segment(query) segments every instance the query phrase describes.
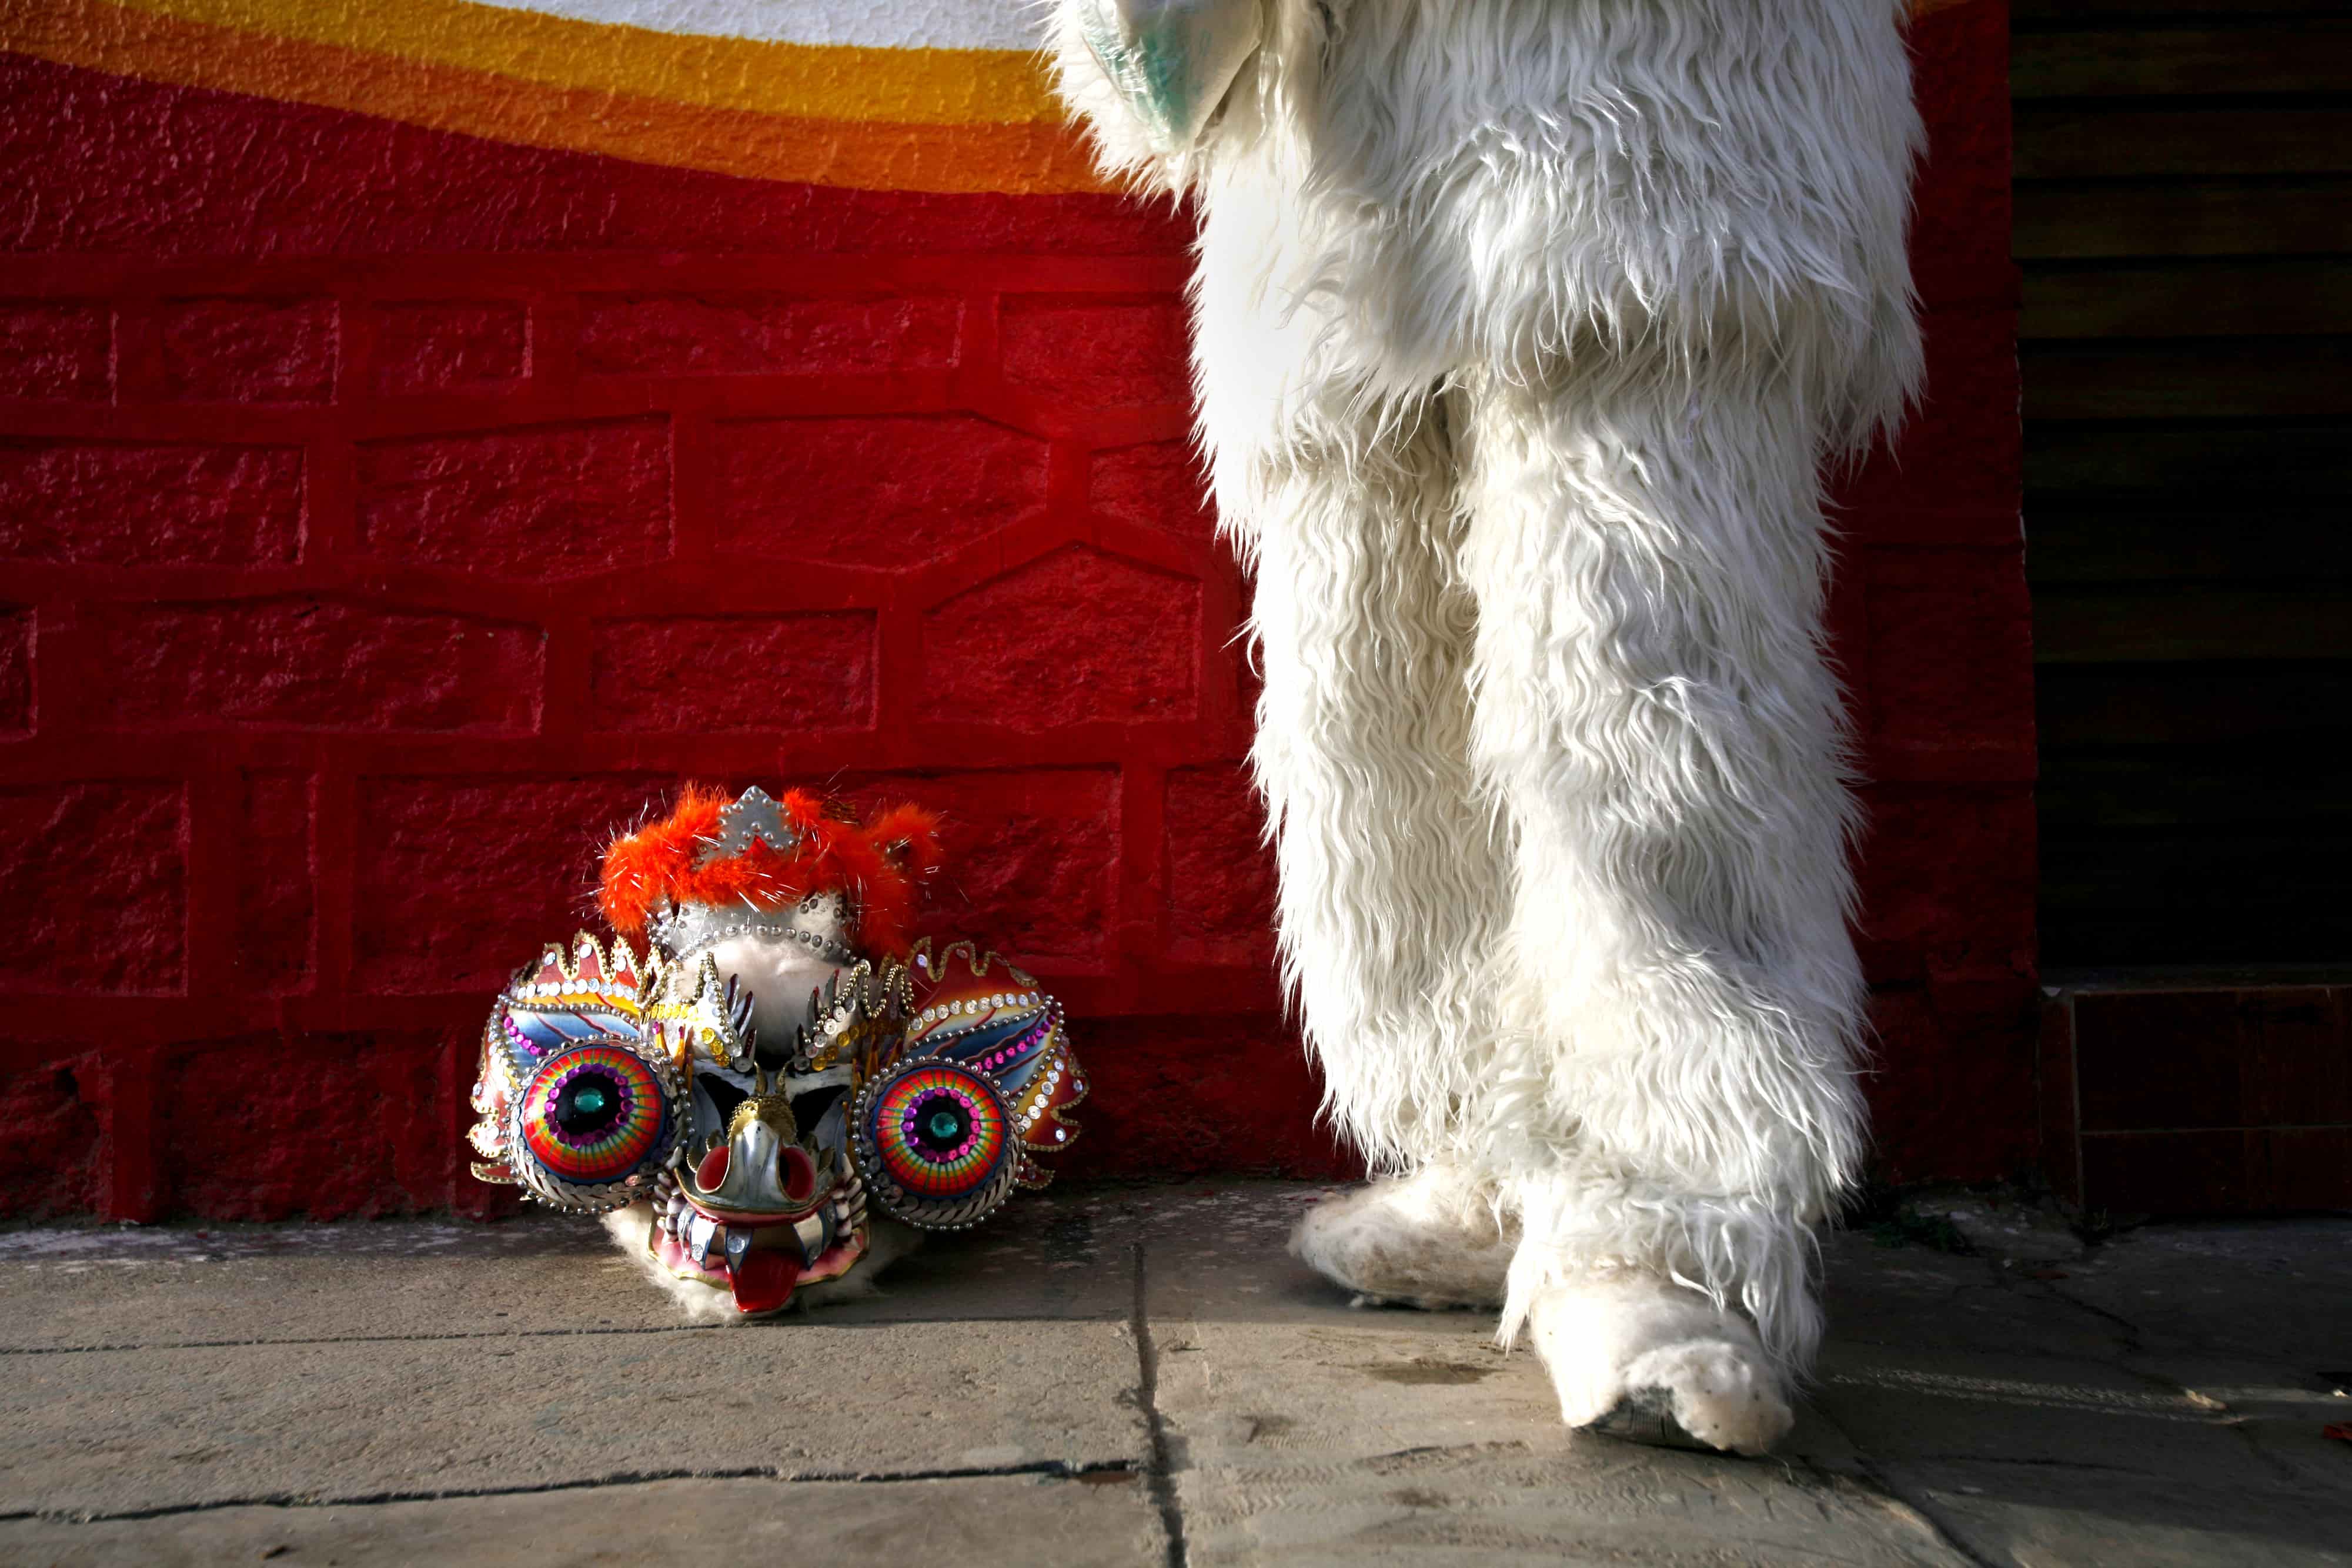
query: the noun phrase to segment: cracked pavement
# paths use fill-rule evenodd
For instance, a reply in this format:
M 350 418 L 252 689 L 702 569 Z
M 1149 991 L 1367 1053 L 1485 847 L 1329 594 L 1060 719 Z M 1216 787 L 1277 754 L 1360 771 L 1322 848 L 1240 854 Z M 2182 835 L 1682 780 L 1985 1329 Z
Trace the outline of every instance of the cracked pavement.
M 897 1563 L 918 1554 L 976 1564 L 1533 1563 L 2352 1564 L 2352 1443 L 2325 1434 L 2352 1406 L 2352 1218 L 2146 1227 L 2087 1251 L 2044 1230 L 1968 1257 L 1841 1233 L 1827 1243 L 1832 1335 L 1799 1427 L 1783 1454 L 1760 1462 L 1644 1448 L 1567 1433 L 1534 1356 L 1496 1351 L 1486 1316 L 1358 1309 L 1283 1254 L 1289 1225 L 1321 1187 L 1227 1183 L 1025 1197 L 980 1231 L 943 1238 L 886 1276 L 878 1295 L 760 1325 L 686 1325 L 586 1220 L 16 1230 L 0 1234 L 0 1561 L 12 1564 L 627 1563 L 687 1552 Z

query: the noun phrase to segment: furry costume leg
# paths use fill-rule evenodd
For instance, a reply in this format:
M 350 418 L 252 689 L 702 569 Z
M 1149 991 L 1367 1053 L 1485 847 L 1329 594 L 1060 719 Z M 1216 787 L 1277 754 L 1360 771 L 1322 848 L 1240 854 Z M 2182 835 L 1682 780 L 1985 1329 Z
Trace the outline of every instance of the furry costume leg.
M 1467 570 L 1479 599 L 1475 741 L 1480 768 L 1507 814 L 1519 861 L 1504 995 L 1516 1040 L 1494 1099 L 1497 1154 L 1527 1231 L 1510 1271 L 1506 1337 L 1531 1315 L 1572 1419 L 1630 1391 L 1643 1357 L 1699 1426 L 1759 1448 L 1787 1424 L 1781 1381 L 1808 1360 L 1821 1331 L 1809 1278 L 1813 1226 L 1857 1168 L 1864 1120 L 1850 1058 L 1864 988 L 1848 932 L 1850 801 L 1840 779 L 1841 706 L 1819 642 L 1826 559 L 1817 469 L 1822 444 L 1802 382 L 1770 357 L 1703 351 L 1688 362 L 1601 352 L 1528 386 L 1490 382 L 1474 395 L 1466 441 Z
M 1264 0 L 1264 43 L 1193 149 L 1156 155 L 1086 49 L 1063 0 L 1055 49 L 1062 93 L 1093 124 L 1107 166 L 1202 199 L 1196 370 L 1222 511 L 1259 559 L 1259 622 L 1269 674 L 1257 767 L 1278 819 L 1284 956 L 1341 1126 L 1384 1165 L 1425 1167 L 1453 1195 L 1493 1192 L 1525 1231 L 1510 1268 L 1505 1334 L 1531 1322 L 1572 1422 L 1654 1378 L 1689 1430 L 1739 1449 L 1765 1445 L 1787 1421 L 1781 1391 L 1818 1339 L 1810 1228 L 1855 1166 L 1862 1132 L 1849 1062 L 1862 990 L 1849 938 L 1837 697 L 1818 646 L 1823 552 L 1817 465 L 1895 417 L 1919 369 L 1903 240 L 1907 176 L 1918 138 L 1896 0 Z M 1462 1207 L 1396 1186 L 1302 1228 L 1301 1254 L 1368 1294 L 1362 1273 Z M 1455 620 L 1457 583 L 1475 603 L 1467 785 L 1438 684 L 1412 680 L 1414 630 Z M 1456 558 L 1434 559 L 1396 524 L 1406 495 L 1433 509 L 1450 462 Z M 1481 814 L 1510 849 L 1498 868 Z
M 1272 147 L 1265 158 L 1212 176 L 1193 293 L 1202 432 L 1226 531 L 1255 576 L 1250 630 L 1264 680 L 1251 758 L 1277 849 L 1280 961 L 1327 1078 L 1327 1103 L 1340 1130 L 1387 1170 L 1420 1164 L 1438 1149 L 1470 1078 L 1461 1068 L 1480 1022 L 1484 961 L 1503 911 L 1500 854 L 1473 799 L 1467 693 L 1475 608 L 1457 565 L 1456 465 L 1444 410 L 1427 392 L 1386 392 L 1363 373 L 1365 350 L 1309 297 L 1324 242 L 1292 195 L 1297 174 Z
M 1457 1092 L 1447 1059 L 1481 1019 L 1476 988 L 1487 932 L 1475 880 L 1491 873 L 1496 855 L 1472 801 L 1466 732 L 1470 601 L 1450 568 L 1449 486 L 1432 475 L 1444 444 L 1432 411 L 1395 409 L 1360 425 L 1294 426 L 1291 444 L 1265 457 L 1218 448 L 1218 464 L 1251 463 L 1259 486 L 1255 547 L 1259 568 L 1251 624 L 1265 679 L 1252 761 L 1276 833 L 1281 958 L 1328 1080 L 1328 1102 L 1340 1129 L 1384 1166 L 1412 1164 L 1433 1151 Z
M 1505 870 L 1490 817 L 1475 804 L 1469 749 L 1469 664 L 1475 612 L 1459 568 L 1456 464 L 1447 411 L 1434 394 L 1380 394 L 1360 375 L 1360 344 L 1309 303 L 1304 279 L 1321 254 L 1283 178 L 1248 165 L 1216 181 L 1194 293 L 1202 425 L 1226 529 L 1256 570 L 1251 632 L 1264 679 L 1252 761 L 1276 836 L 1281 964 L 1325 1075 L 1331 1118 L 1380 1170 L 1414 1173 L 1309 1217 L 1292 1245 L 1314 1267 L 1370 1298 L 1451 1305 L 1498 1302 L 1507 1257 L 1496 1185 L 1461 1166 L 1453 1136 L 1485 1057 L 1487 962 L 1503 923 Z

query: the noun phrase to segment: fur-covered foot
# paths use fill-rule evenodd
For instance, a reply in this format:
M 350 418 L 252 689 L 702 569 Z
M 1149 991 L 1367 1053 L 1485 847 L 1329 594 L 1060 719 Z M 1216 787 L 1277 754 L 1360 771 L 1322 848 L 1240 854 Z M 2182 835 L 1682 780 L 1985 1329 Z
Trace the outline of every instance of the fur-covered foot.
M 1454 1168 L 1431 1166 L 1406 1177 L 1386 1179 L 1313 1207 L 1291 1236 L 1290 1251 L 1314 1270 L 1370 1301 L 1433 1309 L 1498 1307 L 1504 1297 L 1506 1274 L 1518 1241 L 1517 1226 L 1498 1219 L 1492 1188 Z
M 1782 1383 L 1749 1324 L 1737 1314 L 1717 1310 L 1705 1296 L 1647 1275 L 1622 1275 L 1550 1287 L 1536 1297 L 1528 1319 L 1535 1343 L 1553 1379 L 1566 1422 L 1572 1427 L 1642 1441 L 1761 1455 L 1790 1429 L 1794 1418 Z

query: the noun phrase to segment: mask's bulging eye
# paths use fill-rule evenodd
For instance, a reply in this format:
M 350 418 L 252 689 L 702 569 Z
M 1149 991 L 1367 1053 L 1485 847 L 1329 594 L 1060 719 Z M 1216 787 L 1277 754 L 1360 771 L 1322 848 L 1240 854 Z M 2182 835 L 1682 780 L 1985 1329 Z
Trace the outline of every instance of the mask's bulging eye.
M 1008 1110 L 997 1084 L 975 1068 L 938 1058 L 918 1058 L 891 1068 L 863 1092 L 854 1118 L 856 1156 L 875 1197 L 887 1212 L 914 1225 L 938 1228 L 968 1225 L 1003 1202 L 1013 1187 L 1014 1160 Z
M 516 1103 L 517 1145 L 526 1156 L 517 1163 L 517 1173 L 534 1192 L 558 1207 L 593 1211 L 616 1207 L 637 1196 L 667 1160 L 680 1134 L 672 1087 L 652 1063 L 620 1043 L 593 1043 L 558 1052 L 540 1066 Z

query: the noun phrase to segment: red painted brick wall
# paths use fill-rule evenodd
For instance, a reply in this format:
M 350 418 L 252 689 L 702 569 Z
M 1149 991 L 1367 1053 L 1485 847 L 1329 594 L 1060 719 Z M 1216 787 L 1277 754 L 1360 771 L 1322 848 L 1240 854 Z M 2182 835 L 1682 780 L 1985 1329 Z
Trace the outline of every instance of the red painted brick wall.
M 1103 197 L 917 196 L 773 185 L 469 141 L 334 112 L 141 83 L 0 56 L 0 1207 L 124 1217 L 334 1215 L 487 1204 L 455 1157 L 478 1019 L 506 969 L 581 923 L 600 840 L 677 779 L 814 781 L 919 796 L 950 813 L 956 853 L 934 925 L 982 934 L 1038 969 L 1071 1004 L 1097 1085 L 1077 1168 L 1097 1174 L 1346 1168 L 1309 1125 L 1313 1094 L 1270 977 L 1270 878 L 1240 772 L 1250 697 L 1233 635 L 1246 590 L 1219 548 L 1183 452 L 1182 218 Z M 1896 1175 L 1998 1176 L 2032 1155 L 2032 738 L 2020 546 L 2002 8 L 1978 2 L 1927 16 L 1917 37 L 1935 151 L 1922 187 L 1918 269 L 1930 308 L 1933 387 L 1903 453 L 1853 483 L 1836 628 L 1874 776 L 1865 948 L 1878 997 L 1880 1140 Z

